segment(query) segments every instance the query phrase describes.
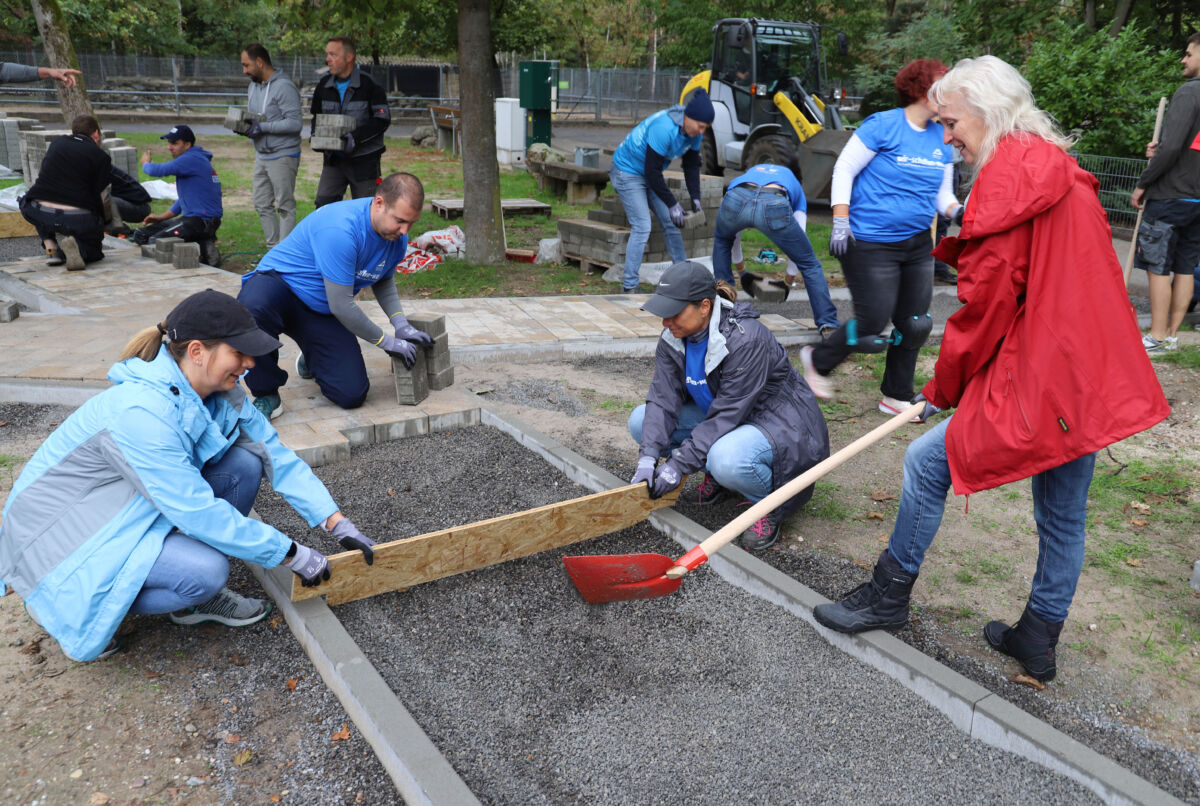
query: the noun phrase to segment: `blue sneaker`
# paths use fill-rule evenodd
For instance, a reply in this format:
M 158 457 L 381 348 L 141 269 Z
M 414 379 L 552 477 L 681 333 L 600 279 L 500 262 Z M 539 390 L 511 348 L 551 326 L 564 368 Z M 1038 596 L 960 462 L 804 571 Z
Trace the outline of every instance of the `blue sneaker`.
M 254 407 L 260 411 L 265 418 L 272 420 L 279 416 L 282 412 L 282 402 L 279 394 L 269 394 L 256 397 L 253 402 Z
M 295 370 L 297 375 L 302 379 L 308 380 L 313 378 L 314 376 L 309 369 L 304 355 L 302 353 L 298 355 L 295 364 Z

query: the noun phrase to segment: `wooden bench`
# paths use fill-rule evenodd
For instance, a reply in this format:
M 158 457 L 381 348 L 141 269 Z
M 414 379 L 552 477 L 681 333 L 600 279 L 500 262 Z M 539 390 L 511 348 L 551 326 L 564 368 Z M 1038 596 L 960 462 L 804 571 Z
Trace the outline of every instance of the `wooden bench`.
M 527 160 L 527 169 L 536 176 L 540 190 L 548 190 L 557 196 L 565 196 L 568 204 L 591 204 L 597 201 L 600 193 L 608 183 L 609 177 L 608 172 L 599 168 L 586 167 L 567 162 Z
M 438 137 L 438 148 L 443 149 L 450 148 L 453 155 L 457 156 L 461 142 L 461 111 L 458 107 L 430 106 L 431 120 Z
M 502 211 L 504 215 L 549 215 L 552 209 L 551 205 L 532 199 L 521 198 L 517 199 L 501 199 Z M 448 219 L 457 218 L 463 216 L 464 204 L 464 199 L 436 199 L 431 201 L 431 208 L 442 217 Z

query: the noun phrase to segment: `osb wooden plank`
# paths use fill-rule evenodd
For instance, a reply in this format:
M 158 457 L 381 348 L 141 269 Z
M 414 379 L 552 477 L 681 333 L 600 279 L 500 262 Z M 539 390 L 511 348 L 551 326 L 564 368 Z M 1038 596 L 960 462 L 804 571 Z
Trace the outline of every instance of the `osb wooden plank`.
M 0 238 L 26 237 L 36 235 L 36 229 L 26 221 L 20 212 L 2 211 L 0 215 Z
M 324 595 L 331 606 L 481 568 L 618 531 L 645 520 L 653 510 L 673 505 L 681 488 L 656 500 L 649 499 L 646 485 L 640 483 L 491 519 L 377 545 L 374 550 L 374 565 L 367 566 L 360 551 L 345 552 L 329 557 L 332 578 L 315 587 L 303 587 L 295 576 L 290 597 L 293 602 Z

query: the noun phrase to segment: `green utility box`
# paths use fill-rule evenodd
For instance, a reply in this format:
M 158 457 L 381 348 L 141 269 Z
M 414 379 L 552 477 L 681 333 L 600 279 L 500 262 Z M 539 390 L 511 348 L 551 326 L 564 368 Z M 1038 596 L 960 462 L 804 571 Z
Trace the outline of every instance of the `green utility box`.
M 519 98 L 521 107 L 526 111 L 526 148 L 535 143 L 551 144 L 551 117 L 557 85 L 558 61 L 524 61 L 519 64 Z

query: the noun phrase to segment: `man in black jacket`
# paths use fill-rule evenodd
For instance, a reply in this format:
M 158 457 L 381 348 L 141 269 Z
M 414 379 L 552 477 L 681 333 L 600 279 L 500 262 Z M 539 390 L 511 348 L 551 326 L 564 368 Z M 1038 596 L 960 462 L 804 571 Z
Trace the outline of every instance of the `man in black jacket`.
M 385 89 L 355 65 L 356 53 L 354 41 L 347 37 L 334 37 L 327 41 L 325 56 L 329 72 L 317 83 L 310 110 L 314 120 L 318 114 L 350 114 L 357 120 L 357 128 L 343 137 L 344 149 L 340 152 L 326 152 L 315 200 L 316 207 L 342 199 L 348 185 L 353 199 L 373 196 L 380 178 L 380 158 L 385 149 L 384 135 L 391 121 Z
M 28 192 L 18 200 L 21 213 L 36 229 L 50 257 L 48 265 L 66 265 L 67 270 L 82 270 L 86 265 L 104 258 L 101 246 L 106 218 L 102 194 L 111 182 L 112 172 L 111 158 L 100 146 L 101 135 L 98 121 L 90 115 L 80 115 L 73 120 L 70 134 L 55 139 L 48 148 L 36 180 Z

